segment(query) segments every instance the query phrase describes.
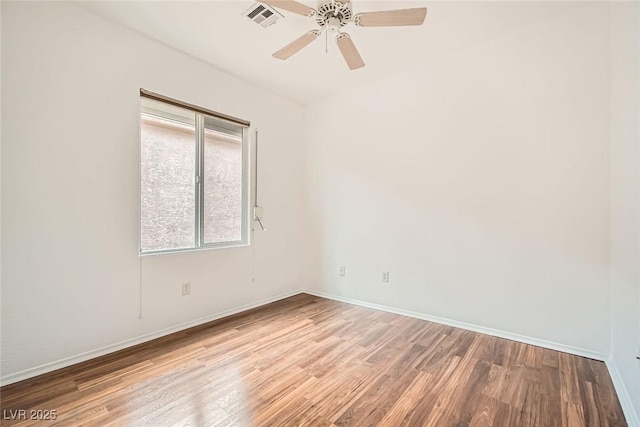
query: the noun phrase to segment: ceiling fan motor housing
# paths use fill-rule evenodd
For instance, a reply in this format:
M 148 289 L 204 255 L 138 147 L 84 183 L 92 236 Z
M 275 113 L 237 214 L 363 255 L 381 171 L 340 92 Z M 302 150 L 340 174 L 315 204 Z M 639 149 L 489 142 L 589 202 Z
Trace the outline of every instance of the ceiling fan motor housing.
M 325 1 L 321 1 L 318 6 L 316 17 L 316 21 L 319 26 L 326 29 L 330 32 L 334 33 L 339 31 L 340 28 L 348 24 L 351 20 L 353 16 L 351 6 L 351 2 L 344 3 L 338 0 L 329 0 Z

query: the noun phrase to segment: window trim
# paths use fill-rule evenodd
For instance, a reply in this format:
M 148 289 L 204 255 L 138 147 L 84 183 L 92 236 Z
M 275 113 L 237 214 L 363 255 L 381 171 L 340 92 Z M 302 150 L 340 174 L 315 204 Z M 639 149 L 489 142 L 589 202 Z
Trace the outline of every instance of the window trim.
M 143 250 L 142 245 L 142 209 L 141 205 L 142 183 L 142 168 L 139 169 L 140 196 L 139 201 L 139 256 L 144 256 L 174 253 L 179 253 L 215 249 L 249 246 L 251 238 L 249 233 L 250 227 L 250 205 L 253 197 L 250 187 L 251 183 L 250 168 L 251 157 L 250 153 L 251 145 L 249 140 L 250 122 L 229 116 L 159 95 L 140 89 L 140 99 L 146 98 L 192 111 L 195 115 L 195 168 L 194 172 L 195 204 L 195 213 L 194 217 L 195 227 L 193 246 L 185 248 L 172 248 L 152 250 Z M 242 150 L 241 197 L 242 202 L 241 221 L 241 240 L 208 243 L 204 242 L 204 191 L 204 173 L 205 169 L 204 160 L 204 148 L 205 116 L 218 120 L 228 121 L 242 128 L 241 145 Z M 142 127 L 141 122 L 139 128 L 140 162 L 142 158 Z M 145 113 L 142 103 L 140 103 L 139 118 L 140 122 Z
M 182 108 L 198 113 L 214 117 L 218 119 L 225 120 L 244 127 L 249 128 L 251 125 L 250 121 L 238 118 L 201 107 L 195 105 L 187 102 L 182 101 L 166 96 L 141 88 L 140 89 L 140 96 Z

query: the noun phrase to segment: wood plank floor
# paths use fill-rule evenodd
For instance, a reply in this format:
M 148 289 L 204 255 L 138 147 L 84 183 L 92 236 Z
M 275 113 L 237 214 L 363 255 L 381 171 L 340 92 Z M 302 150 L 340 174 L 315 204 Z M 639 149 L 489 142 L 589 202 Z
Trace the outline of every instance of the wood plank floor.
M 197 426 L 423 426 L 621 426 L 626 424 L 605 365 L 601 362 L 437 324 L 302 294 L 235 316 L 195 328 L 0 389 L 3 415 L 2 425 Z M 24 409 L 28 419 L 36 409 L 57 411 L 56 421 L 6 419 Z

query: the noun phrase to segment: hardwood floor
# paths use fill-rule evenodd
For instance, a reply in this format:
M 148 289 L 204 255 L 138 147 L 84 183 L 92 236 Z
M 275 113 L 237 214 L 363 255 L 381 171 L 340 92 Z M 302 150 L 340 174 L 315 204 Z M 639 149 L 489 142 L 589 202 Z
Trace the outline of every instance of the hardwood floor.
M 0 389 L 3 426 L 16 425 L 209 426 L 358 426 L 380 425 L 387 426 L 618 426 L 626 424 L 605 365 L 597 361 L 433 323 L 310 296 L 303 294 L 243 313 Z M 29 420 L 32 415 L 46 416 L 31 410 L 56 411 L 56 421 Z M 25 410 L 26 421 L 17 410 Z

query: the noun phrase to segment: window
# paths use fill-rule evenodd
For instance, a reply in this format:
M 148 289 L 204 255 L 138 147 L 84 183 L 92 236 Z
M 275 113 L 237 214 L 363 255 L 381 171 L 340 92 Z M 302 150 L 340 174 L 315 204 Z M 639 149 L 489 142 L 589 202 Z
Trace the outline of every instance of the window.
M 248 244 L 248 213 L 247 144 L 248 122 L 228 120 L 225 116 L 153 94 L 141 91 L 141 157 L 141 214 L 140 251 L 144 254 L 229 246 Z

